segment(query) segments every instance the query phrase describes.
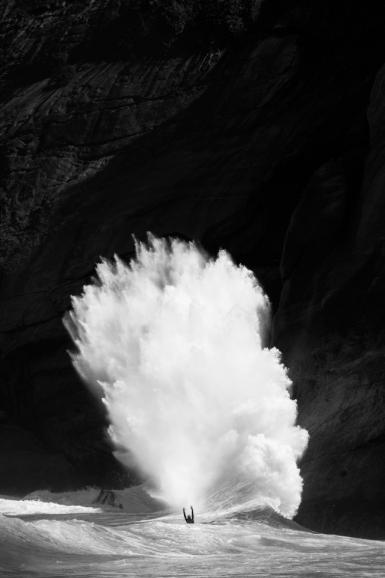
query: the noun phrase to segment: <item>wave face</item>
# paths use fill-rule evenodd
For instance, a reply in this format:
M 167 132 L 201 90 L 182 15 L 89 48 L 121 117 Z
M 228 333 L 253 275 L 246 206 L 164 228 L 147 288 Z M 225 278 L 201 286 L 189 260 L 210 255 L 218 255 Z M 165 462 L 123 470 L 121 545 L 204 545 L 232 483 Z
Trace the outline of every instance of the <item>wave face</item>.
M 118 449 L 116 455 L 125 465 L 137 467 L 150 480 L 154 492 L 172 508 L 192 504 L 201 510 L 212 506 L 217 495 L 234 508 L 240 499 L 243 509 L 267 504 L 286 516 L 294 515 L 300 501 L 302 482 L 297 463 L 307 444 L 307 432 L 296 426 L 296 403 L 289 395 L 290 381 L 277 349 L 266 347 L 266 333 L 269 322 L 269 301 L 252 273 L 243 266 L 236 266 L 226 252 L 221 251 L 215 259 L 209 258 L 194 245 L 175 240 L 166 241 L 150 237 L 148 244 L 136 244 L 136 258 L 127 265 L 117 258 L 112 263 L 104 259 L 97 267 L 97 279 L 85 287 L 81 296 L 72 298 L 72 310 L 64 321 L 77 347 L 72 360 L 79 373 L 106 405 L 110 422 L 109 432 Z

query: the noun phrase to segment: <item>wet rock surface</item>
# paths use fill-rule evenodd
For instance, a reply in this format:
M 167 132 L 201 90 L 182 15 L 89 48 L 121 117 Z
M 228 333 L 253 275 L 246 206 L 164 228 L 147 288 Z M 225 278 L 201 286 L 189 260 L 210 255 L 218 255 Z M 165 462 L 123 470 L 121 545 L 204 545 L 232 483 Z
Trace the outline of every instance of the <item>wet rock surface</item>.
M 0 490 L 22 492 L 46 486 L 55 489 L 95 483 L 107 488 L 131 482 L 113 457 L 106 435 L 104 409 L 97 405 L 73 371 L 66 350 L 70 345 L 61 321 L 71 299 L 91 277 L 98 258 L 116 253 L 129 260 L 133 250 L 132 233 L 142 238 L 147 231 L 197 240 L 210 253 L 222 246 L 256 273 L 272 300 L 275 312 L 273 340 L 282 350 L 293 377 L 301 424 L 310 430 L 311 442 L 303 461 L 304 498 L 297 520 L 317 530 L 379 537 L 385 534 L 383 511 L 385 470 L 381 457 L 385 437 L 383 381 L 384 317 L 384 232 L 385 203 L 382 184 L 385 174 L 383 85 L 385 76 L 384 8 L 352 6 L 350 2 L 228 1 L 221 12 L 218 2 L 120 2 L 19 2 L 1 2 L 0 54 L 2 91 L 0 113 L 1 283 L 0 288 L 1 408 L 0 439 L 8 440 L 0 459 L 1 469 L 15 448 L 14 465 Z M 23 441 L 28 434 L 35 440 L 33 448 Z

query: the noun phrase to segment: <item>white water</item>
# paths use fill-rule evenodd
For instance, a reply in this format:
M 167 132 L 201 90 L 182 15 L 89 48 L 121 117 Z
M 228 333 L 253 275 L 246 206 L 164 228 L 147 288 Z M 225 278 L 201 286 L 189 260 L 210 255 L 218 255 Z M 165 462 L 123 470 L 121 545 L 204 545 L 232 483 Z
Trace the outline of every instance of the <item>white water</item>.
M 261 508 L 245 513 L 235 507 L 227 509 L 219 502 L 218 506 L 222 513 L 208 511 L 200 513 L 194 526 L 185 524 L 181 515 L 157 511 L 157 504 L 139 487 L 115 493 L 125 509 L 95 508 L 91 511 L 75 512 L 72 503 L 84 502 L 85 511 L 96 497 L 98 490 L 63 495 L 40 492 L 41 502 L 28 495 L 28 501 L 4 499 L 0 503 L 0 574 L 2 578 L 105 577 L 115 578 L 200 576 L 229 577 L 241 576 L 318 577 L 384 577 L 385 545 L 381 542 L 310 533 L 268 508 Z M 3 513 L 13 512 L 13 518 Z
M 177 241 L 168 242 L 150 237 L 148 245 L 138 244 L 136 258 L 127 266 L 117 259 L 113 262 L 103 261 L 98 265 L 96 281 L 85 287 L 82 296 L 72 298 L 73 309 L 65 322 L 78 349 L 73 358 L 75 366 L 84 379 L 103 400 L 108 410 L 111 437 L 118 447 L 117 456 L 125 465 L 138 467 L 152 484 L 153 492 L 175 510 L 192 503 L 198 511 L 217 507 L 218 495 L 223 504 L 247 507 L 268 506 L 289 517 L 294 514 L 300 502 L 302 480 L 296 463 L 307 445 L 307 433 L 296 425 L 296 403 L 289 395 L 290 382 L 277 350 L 266 347 L 265 334 L 269 320 L 269 302 L 250 270 L 234 264 L 228 254 L 222 251 L 216 259 L 210 259 L 193 245 Z

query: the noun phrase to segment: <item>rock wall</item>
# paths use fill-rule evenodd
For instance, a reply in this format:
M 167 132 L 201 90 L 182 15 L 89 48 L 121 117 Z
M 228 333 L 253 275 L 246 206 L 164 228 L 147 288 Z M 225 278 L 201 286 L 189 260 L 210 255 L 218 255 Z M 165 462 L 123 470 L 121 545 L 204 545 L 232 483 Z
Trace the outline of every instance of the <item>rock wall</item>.
M 349 175 L 341 158 L 322 166 L 309 181 L 301 201 L 293 213 L 285 240 L 281 267 L 283 282 L 280 304 L 275 320 L 275 336 L 285 353 L 295 384 L 295 394 L 298 398 L 301 423 L 311 431 L 310 445 L 302 463 L 305 485 L 299 520 L 305 524 L 321 530 L 331 528 L 337 532 L 383 538 L 385 533 L 383 520 L 385 472 L 382 466 L 385 438 L 383 417 L 385 412 L 384 379 L 384 273 L 384 197 L 383 193 L 384 161 L 381 125 L 384 121 L 381 88 L 385 72 L 381 67 L 372 90 L 368 110 L 370 135 L 369 150 L 365 158 L 363 179 L 350 181 L 356 190 L 349 189 Z
M 0 438 L 8 449 L 0 455 L 1 491 L 22 492 L 48 486 L 57 490 L 94 482 L 109 487 L 131 482 L 113 458 L 104 432 L 105 416 L 72 370 L 66 351 L 69 345 L 61 320 L 72 295 L 89 279 L 100 255 L 132 256 L 132 232 L 140 238 L 149 230 L 158 235 L 176 234 L 199 242 L 210 252 L 222 247 L 255 271 L 274 303 L 273 340 L 283 351 L 295 383 L 300 423 L 309 429 L 312 441 L 301 465 L 306 486 L 298 520 L 313 529 L 383 537 L 384 468 L 380 458 L 384 438 L 382 380 L 383 370 L 383 223 L 385 208 L 381 189 L 384 170 L 382 85 L 385 44 L 382 33 L 385 10 L 378 5 L 353 7 L 350 2 L 269 0 L 185 1 L 104 0 L 80 1 L 1 2 L 0 54 L 2 90 L 0 112 L 1 277 L 0 282 L 1 417 Z

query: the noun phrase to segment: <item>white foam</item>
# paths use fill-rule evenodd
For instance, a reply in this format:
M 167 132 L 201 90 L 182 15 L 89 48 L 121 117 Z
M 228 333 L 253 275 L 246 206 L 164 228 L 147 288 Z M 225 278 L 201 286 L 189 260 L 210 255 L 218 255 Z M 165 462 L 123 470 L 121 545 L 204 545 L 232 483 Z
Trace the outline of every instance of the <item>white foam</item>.
M 307 433 L 296 425 L 296 403 L 289 395 L 290 382 L 277 350 L 265 347 L 265 332 L 269 317 L 269 302 L 252 273 L 244 267 L 235 265 L 227 253 L 221 251 L 216 259 L 210 259 L 192 245 L 173 240 L 170 244 L 151 237 L 149 245 L 137 244 L 137 258 L 128 265 L 116 258 L 113 263 L 103 260 L 97 267 L 98 280 L 84 288 L 82 296 L 72 298 L 73 309 L 65 321 L 78 349 L 73 358 L 76 368 L 97 395 L 102 397 L 108 410 L 111 437 L 120 449 L 115 454 L 128 466 L 136 465 L 152 480 L 158 496 L 174 507 L 192 504 L 204 509 L 211 495 L 220 493 L 228 503 L 267 504 L 289 517 L 294 514 L 300 502 L 302 480 L 296 463 L 307 443 Z
M 97 508 L 70 504 L 65 505 L 54 502 L 37 499 L 10 499 L 0 498 L 0 514 L 16 516 L 39 514 L 66 514 L 79 513 L 94 512 L 101 511 Z

